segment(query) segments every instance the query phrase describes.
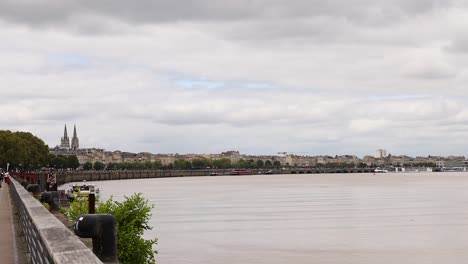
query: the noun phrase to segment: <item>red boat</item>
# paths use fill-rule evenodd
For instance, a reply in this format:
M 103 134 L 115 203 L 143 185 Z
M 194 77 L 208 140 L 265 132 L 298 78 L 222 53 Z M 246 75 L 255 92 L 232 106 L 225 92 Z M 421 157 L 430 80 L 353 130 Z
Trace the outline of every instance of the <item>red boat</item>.
M 254 173 L 250 170 L 240 169 L 235 169 L 231 171 L 230 175 L 251 175 Z

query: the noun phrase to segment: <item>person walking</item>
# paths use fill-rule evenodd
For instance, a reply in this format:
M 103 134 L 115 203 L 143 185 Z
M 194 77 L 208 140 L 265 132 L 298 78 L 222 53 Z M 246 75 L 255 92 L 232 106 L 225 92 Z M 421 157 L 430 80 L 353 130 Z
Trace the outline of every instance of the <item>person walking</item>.
M 10 173 L 6 172 L 4 178 L 5 176 L 5 181 L 9 186 L 10 182 L 10 179 L 9 174 Z

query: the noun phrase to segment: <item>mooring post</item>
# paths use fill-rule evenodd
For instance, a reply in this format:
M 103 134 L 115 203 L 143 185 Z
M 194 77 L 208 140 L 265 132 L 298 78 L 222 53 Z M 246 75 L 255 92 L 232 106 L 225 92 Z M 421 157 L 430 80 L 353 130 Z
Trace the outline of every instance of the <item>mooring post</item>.
M 95 214 L 95 195 L 94 193 L 90 193 L 88 197 L 88 210 L 89 214 Z
M 109 214 L 83 214 L 85 215 L 80 215 L 76 218 L 74 228 L 74 233 L 80 237 L 85 238 L 93 238 L 93 251 L 99 259 L 105 263 L 118 263 L 117 258 L 117 242 L 115 218 Z

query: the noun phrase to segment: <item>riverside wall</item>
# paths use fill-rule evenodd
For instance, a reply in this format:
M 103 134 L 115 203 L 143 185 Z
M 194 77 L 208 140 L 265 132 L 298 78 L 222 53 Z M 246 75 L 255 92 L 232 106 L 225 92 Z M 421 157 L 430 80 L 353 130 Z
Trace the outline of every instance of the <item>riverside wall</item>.
M 81 263 L 94 264 L 103 263 L 95 256 L 93 252 L 84 245 L 79 238 L 75 235 L 53 215 L 20 184 L 12 177 L 10 187 L 10 191 L 17 213 L 21 230 L 20 232 L 25 238 L 30 256 L 31 263 L 77 264 Z
M 73 172 L 57 173 L 57 184 L 60 185 L 71 182 L 92 181 L 115 180 L 137 179 L 154 178 L 181 177 L 210 176 L 214 177 L 230 175 L 232 170 L 216 169 L 208 169 L 204 170 L 156 170 L 112 171 L 99 171 L 77 172 Z M 328 169 L 306 168 L 290 168 L 286 169 L 260 170 L 249 170 L 253 175 L 266 174 L 306 174 L 329 173 L 371 173 L 375 170 L 371 168 L 357 169 L 352 168 L 346 169 Z
M 179 177 L 207 176 L 214 172 L 211 170 L 137 170 L 133 171 L 101 171 L 79 172 L 75 172 L 57 173 L 57 183 L 59 186 L 63 184 L 71 182 L 92 181 L 115 180 L 137 179 L 154 178 Z
M 209 176 L 213 177 L 231 175 L 232 171 L 231 169 L 203 169 L 201 170 L 196 169 L 192 170 L 138 170 L 116 171 L 80 171 L 60 172 L 38 173 L 10 173 L 14 176 L 29 183 L 35 183 L 41 185 L 41 190 L 45 190 L 46 183 L 48 174 L 57 174 L 56 181 L 58 186 L 72 182 L 92 181 L 115 180 L 140 179 L 151 178 L 184 177 Z M 375 170 L 371 168 L 299 168 L 287 168 L 267 170 L 248 170 L 250 175 L 273 174 L 315 174 L 338 173 L 371 173 Z

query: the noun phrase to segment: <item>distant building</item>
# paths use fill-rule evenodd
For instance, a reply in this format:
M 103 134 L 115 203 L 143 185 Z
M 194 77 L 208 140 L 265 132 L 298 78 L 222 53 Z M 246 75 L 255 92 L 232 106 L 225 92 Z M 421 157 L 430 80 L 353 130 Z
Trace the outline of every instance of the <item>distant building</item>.
M 64 130 L 64 134 L 62 138 L 61 139 L 61 144 L 57 147 L 61 150 L 75 150 L 79 149 L 79 140 L 77 136 L 76 128 L 76 124 L 74 127 L 73 136 L 71 142 L 71 146 L 70 144 L 70 140 L 68 136 L 66 124 L 65 125 Z
M 374 157 L 377 158 L 383 158 L 387 157 L 387 153 L 385 149 L 380 149 L 376 150 Z

